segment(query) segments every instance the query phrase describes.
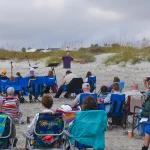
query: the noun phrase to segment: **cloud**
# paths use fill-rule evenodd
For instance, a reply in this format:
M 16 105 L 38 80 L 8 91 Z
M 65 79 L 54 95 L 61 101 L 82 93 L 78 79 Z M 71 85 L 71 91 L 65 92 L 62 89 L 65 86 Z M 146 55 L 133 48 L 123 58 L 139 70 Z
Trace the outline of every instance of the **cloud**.
M 15 43 L 16 47 L 20 48 L 24 46 L 27 47 L 32 46 L 36 48 L 47 47 L 49 46 L 58 47 L 64 43 L 70 43 L 74 41 L 83 41 L 83 46 L 87 46 L 93 43 L 101 43 L 108 40 L 109 41 L 110 37 L 124 37 L 122 36 L 132 37 L 132 39 L 142 38 L 142 36 L 148 36 L 149 30 L 148 26 L 150 25 L 150 16 L 149 18 L 150 10 L 149 8 L 150 2 L 149 0 L 134 0 L 130 1 L 126 0 L 123 1 L 119 0 L 67 0 L 23 0 L 25 1 L 15 0 L 12 1 L 8 0 L 0 0 L 1 3 L 0 8 L 0 45 L 6 45 L 7 42 L 10 45 Z

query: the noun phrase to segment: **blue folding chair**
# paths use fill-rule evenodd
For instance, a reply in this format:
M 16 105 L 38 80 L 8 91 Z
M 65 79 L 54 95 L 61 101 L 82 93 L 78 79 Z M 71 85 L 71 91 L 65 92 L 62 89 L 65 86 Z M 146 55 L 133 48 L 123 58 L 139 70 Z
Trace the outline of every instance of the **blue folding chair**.
M 126 129 L 126 123 L 127 113 L 124 108 L 125 102 L 125 94 L 120 95 L 116 94 L 112 94 L 111 97 L 111 107 L 109 112 L 108 115 L 109 118 L 112 118 L 112 122 L 109 122 L 109 124 L 113 127 L 117 127 L 119 125 L 124 129 Z M 123 120 L 124 118 L 124 122 Z
M 90 91 L 91 93 L 95 91 L 94 90 L 96 91 L 96 76 L 92 76 L 88 77 L 88 82 L 90 85 Z
M 47 77 L 45 76 L 37 76 L 36 79 L 40 82 L 42 83 L 40 84 L 46 85 L 47 81 Z
M 63 114 L 61 113 L 40 113 L 38 117 L 37 115 L 36 121 L 37 120 L 34 127 L 34 131 L 33 136 L 29 135 L 27 134 L 29 133 L 24 133 L 24 135 L 26 139 L 26 146 L 30 149 L 28 150 L 41 149 L 50 149 L 54 148 L 58 149 L 64 147 L 63 144 L 63 131 L 65 127 L 65 123 Z M 34 142 L 31 141 L 35 140 L 34 141 Z
M 79 105 L 82 106 L 84 102 L 84 99 L 89 96 L 92 96 L 95 100 L 96 102 L 97 100 L 98 95 L 97 94 L 89 93 L 81 93 L 80 96 L 80 100 Z
M 27 96 L 29 92 L 28 87 L 29 77 L 24 77 L 26 78 L 19 78 L 19 84 L 22 88 L 24 92 L 23 94 Z
M 124 88 L 125 82 L 116 82 L 119 84 L 120 90 L 121 92 Z
M 56 77 L 55 76 L 51 77 L 47 76 L 46 79 L 46 87 L 51 87 L 55 85 L 56 83 Z
M 19 77 L 15 77 L 14 79 L 17 85 L 19 85 Z
M 6 93 L 5 92 L 7 91 L 5 90 L 8 83 L 8 80 L 0 80 L 0 92 Z
M 32 99 L 32 96 L 36 97 L 34 98 L 35 102 L 36 100 L 40 101 L 38 98 L 38 97 L 43 95 L 43 86 L 42 81 L 37 79 L 32 79 L 34 80 L 30 80 L 29 95 L 29 99 L 31 103 Z

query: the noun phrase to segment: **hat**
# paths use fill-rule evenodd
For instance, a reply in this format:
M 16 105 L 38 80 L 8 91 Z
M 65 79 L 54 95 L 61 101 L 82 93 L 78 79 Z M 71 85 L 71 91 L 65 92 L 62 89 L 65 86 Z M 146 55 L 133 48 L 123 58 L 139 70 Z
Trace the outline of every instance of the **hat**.
M 85 88 L 91 89 L 90 88 L 90 87 L 89 83 L 83 83 L 82 85 L 82 89 Z
M 2 74 L 6 74 L 7 73 L 6 70 L 2 70 L 1 72 Z
M 14 89 L 13 87 L 9 87 L 7 90 L 7 94 L 10 95 L 14 95 L 15 90 Z
M 35 71 L 35 69 L 31 67 L 30 66 L 30 71 Z
M 66 112 L 68 111 L 72 111 L 72 108 L 68 105 L 63 105 L 62 104 L 61 109 Z

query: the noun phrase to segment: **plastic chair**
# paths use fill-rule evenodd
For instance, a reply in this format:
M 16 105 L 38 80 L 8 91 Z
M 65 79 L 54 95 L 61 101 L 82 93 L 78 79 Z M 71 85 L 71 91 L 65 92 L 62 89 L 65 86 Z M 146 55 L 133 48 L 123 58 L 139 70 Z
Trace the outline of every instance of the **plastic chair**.
M 84 102 L 84 99 L 89 96 L 92 96 L 95 100 L 96 101 L 97 101 L 98 95 L 97 94 L 89 93 L 81 93 L 80 96 L 80 100 L 79 105 L 82 106 Z
M 37 115 L 36 121 L 37 120 L 35 124 L 33 136 L 31 136 L 27 133 L 24 133 L 24 135 L 26 139 L 26 148 L 27 146 L 29 150 L 40 149 L 45 149 L 58 148 L 62 148 L 63 146 L 63 140 L 62 138 L 63 132 L 65 125 L 64 117 L 62 113 L 40 113 L 38 117 Z M 34 142 L 31 141 L 35 140 L 34 141 Z
M 125 102 L 125 94 L 120 95 L 116 94 L 112 94 L 111 97 L 111 106 L 110 110 L 108 114 L 108 118 L 112 118 L 112 122 L 109 122 L 109 124 L 113 127 L 111 128 L 116 127 L 118 126 L 118 125 L 122 127 L 124 129 L 126 129 L 126 123 L 127 113 L 124 108 Z M 124 117 L 124 120 L 125 118 L 124 122 L 122 122 Z
M 90 91 L 91 93 L 94 92 L 94 89 L 96 93 L 96 76 L 91 76 L 89 77 L 88 78 L 88 82 L 90 85 Z
M 65 143 L 68 143 L 69 145 L 68 149 L 70 148 L 72 150 L 76 148 L 76 146 L 79 150 L 85 148 L 89 148 L 100 149 L 104 150 L 105 146 L 105 134 L 107 123 L 107 115 L 104 111 L 98 110 L 90 110 L 88 111 L 80 111 L 76 113 L 76 117 L 70 127 L 69 132 L 65 131 L 64 130 L 64 134 L 66 138 Z
M 6 114 L 1 113 L 3 114 L 1 114 L 0 112 L 0 120 L 5 122 L 5 126 L 4 124 L 5 128 L 3 130 L 1 125 L 0 128 L 2 132 L 3 132 L 1 136 L 0 137 L 0 149 L 7 150 L 13 150 L 13 145 L 14 141 L 11 137 L 12 127 L 12 119 Z M 6 121 L 3 120 L 5 117 Z

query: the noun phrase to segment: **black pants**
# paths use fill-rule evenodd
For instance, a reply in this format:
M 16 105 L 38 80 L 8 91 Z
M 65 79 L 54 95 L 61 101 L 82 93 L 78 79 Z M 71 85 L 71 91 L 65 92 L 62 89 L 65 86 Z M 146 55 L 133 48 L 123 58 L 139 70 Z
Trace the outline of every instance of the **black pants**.
M 63 85 L 61 85 L 58 90 L 55 96 L 55 98 L 59 98 L 62 93 L 64 88 L 63 89 Z

